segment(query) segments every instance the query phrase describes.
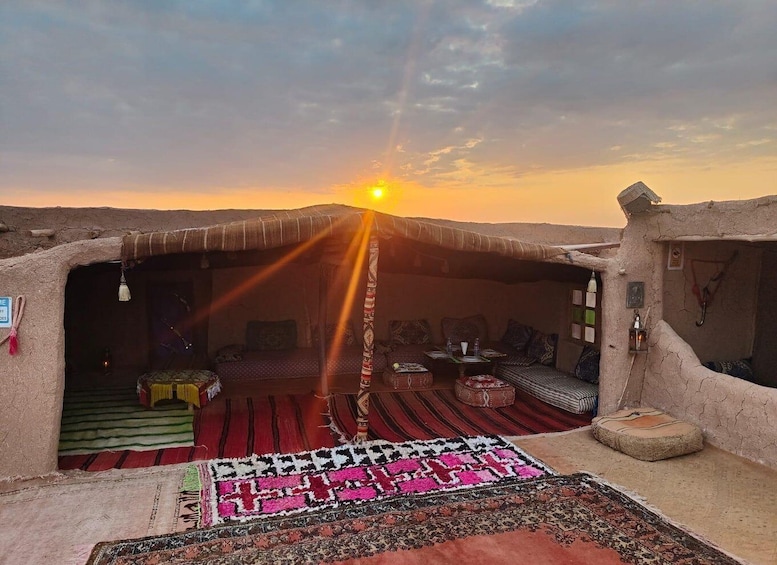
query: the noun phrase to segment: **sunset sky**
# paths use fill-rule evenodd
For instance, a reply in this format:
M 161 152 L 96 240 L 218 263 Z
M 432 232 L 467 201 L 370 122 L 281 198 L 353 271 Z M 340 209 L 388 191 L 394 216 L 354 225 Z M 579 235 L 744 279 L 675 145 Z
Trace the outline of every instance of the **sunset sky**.
M 371 207 L 400 215 L 492 222 L 521 221 L 610 226 L 626 224 L 615 196 L 640 179 L 671 204 L 777 195 L 777 3 L 773 0 L 687 1 L 510 1 L 318 1 L 4 0 L 0 5 L 0 204 L 20 206 L 99 206 L 166 209 L 289 208 L 332 202 Z M 383 186 L 383 199 L 370 200 L 370 187 Z

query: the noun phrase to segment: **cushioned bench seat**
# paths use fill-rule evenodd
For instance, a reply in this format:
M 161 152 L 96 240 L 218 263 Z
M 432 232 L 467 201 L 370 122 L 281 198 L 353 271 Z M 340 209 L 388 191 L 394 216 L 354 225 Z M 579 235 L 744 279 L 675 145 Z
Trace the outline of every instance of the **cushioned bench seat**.
M 536 363 L 528 366 L 520 366 L 499 364 L 495 371 L 495 376 L 547 403 L 572 413 L 581 414 L 591 412 L 596 408 L 598 396 L 598 385 L 589 383 L 562 372 L 555 368 Z

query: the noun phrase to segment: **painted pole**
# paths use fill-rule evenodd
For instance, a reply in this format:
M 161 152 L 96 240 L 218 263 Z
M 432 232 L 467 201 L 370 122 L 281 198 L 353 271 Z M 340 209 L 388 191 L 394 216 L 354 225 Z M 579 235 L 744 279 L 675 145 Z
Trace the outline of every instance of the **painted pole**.
M 359 392 L 357 396 L 357 431 L 354 441 L 358 443 L 368 440 L 369 394 L 373 369 L 374 335 L 374 319 L 377 281 L 379 250 L 378 238 L 373 234 L 369 241 L 369 251 L 367 281 L 364 305 L 363 332 L 363 357 Z

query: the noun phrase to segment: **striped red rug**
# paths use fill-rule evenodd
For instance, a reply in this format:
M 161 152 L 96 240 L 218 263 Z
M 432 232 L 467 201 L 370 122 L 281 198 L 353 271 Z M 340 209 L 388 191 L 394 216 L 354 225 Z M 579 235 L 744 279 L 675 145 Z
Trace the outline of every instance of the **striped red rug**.
M 180 463 L 218 458 L 234 458 L 245 457 L 252 454 L 293 453 L 336 445 L 326 418 L 326 401 L 311 394 L 299 395 L 280 395 L 260 397 L 217 397 L 203 409 L 196 411 L 194 422 L 194 447 L 179 447 L 138 452 L 127 450 L 84 455 L 68 455 L 59 458 L 59 468 L 98 471 L 113 468 L 133 468 Z
M 418 439 L 449 438 L 459 436 L 498 435 L 508 436 L 565 431 L 589 425 L 592 418 L 592 414 L 576 415 L 551 406 L 531 396 L 516 391 L 515 404 L 501 408 L 480 408 L 467 405 L 457 400 L 454 391 L 449 389 L 419 391 L 371 393 L 370 398 L 369 427 L 369 439 L 379 439 L 396 442 Z M 356 435 L 356 395 L 337 394 L 330 399 L 330 414 L 334 425 L 347 440 Z

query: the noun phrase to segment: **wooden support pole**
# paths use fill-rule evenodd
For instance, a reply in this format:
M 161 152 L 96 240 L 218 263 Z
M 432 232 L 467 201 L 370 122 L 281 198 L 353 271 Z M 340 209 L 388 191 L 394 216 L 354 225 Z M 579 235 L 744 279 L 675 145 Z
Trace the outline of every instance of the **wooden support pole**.
M 369 394 L 373 368 L 374 340 L 374 321 L 377 281 L 379 250 L 378 238 L 373 234 L 369 241 L 369 253 L 366 292 L 364 302 L 363 337 L 363 358 L 359 392 L 357 396 L 357 433 L 355 439 L 356 443 L 368 440 Z

